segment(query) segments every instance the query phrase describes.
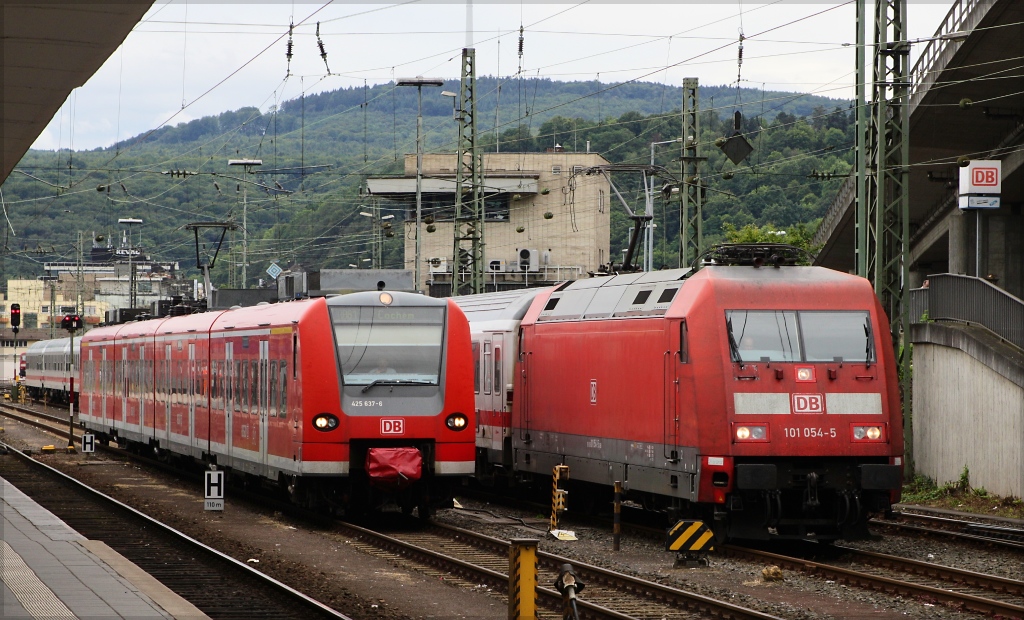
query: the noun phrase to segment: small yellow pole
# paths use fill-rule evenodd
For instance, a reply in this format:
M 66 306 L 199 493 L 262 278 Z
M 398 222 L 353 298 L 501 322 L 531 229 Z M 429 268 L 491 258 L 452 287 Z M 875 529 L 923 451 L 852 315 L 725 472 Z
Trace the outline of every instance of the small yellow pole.
M 537 616 L 536 595 L 537 579 L 537 555 L 538 539 L 512 539 L 510 543 L 509 558 L 509 577 L 508 620 L 535 620 Z
M 553 531 L 558 529 L 558 516 L 562 513 L 566 511 L 567 507 L 566 497 L 568 492 L 561 488 L 561 480 L 568 480 L 569 468 L 567 465 L 557 465 L 553 467 L 552 482 L 552 510 L 549 525 L 549 531 Z

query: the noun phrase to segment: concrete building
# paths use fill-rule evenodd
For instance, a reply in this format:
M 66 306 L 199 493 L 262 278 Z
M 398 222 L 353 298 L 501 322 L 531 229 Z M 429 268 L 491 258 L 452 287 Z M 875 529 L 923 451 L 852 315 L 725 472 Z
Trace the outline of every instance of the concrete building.
M 0 306 L 0 323 L 6 331 L 10 326 L 10 306 L 14 303 L 20 304 L 22 316 L 21 330 L 43 329 L 51 330 L 55 337 L 64 337 L 64 333 L 60 331 L 60 322 L 64 315 L 76 313 L 78 303 L 77 282 L 66 274 L 55 280 L 8 280 L 7 298 Z M 102 322 L 106 312 L 110 307 L 109 303 L 96 299 L 95 291 L 96 281 L 95 273 L 83 276 L 84 285 L 82 293 L 83 309 L 82 316 L 88 329 Z
M 600 154 L 567 152 L 558 148 L 546 153 L 484 153 L 485 218 L 484 253 L 488 291 L 581 278 L 610 262 L 610 187 L 601 174 L 582 174 L 587 167 L 609 164 Z M 454 224 L 456 154 L 424 154 L 422 176 L 422 229 L 418 290 L 429 291 L 433 296 L 450 294 L 454 251 Z M 369 177 L 367 187 L 371 197 L 380 200 L 381 213 L 393 213 L 405 222 L 405 268 L 415 271 L 416 207 L 416 155 L 405 155 L 403 177 Z

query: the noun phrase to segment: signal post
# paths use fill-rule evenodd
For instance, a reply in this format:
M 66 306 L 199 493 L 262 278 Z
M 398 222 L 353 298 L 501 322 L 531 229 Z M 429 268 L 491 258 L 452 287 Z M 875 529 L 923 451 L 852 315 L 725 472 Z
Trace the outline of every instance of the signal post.
M 69 387 L 69 426 L 67 452 L 71 454 L 75 452 L 73 431 L 74 427 L 74 416 L 76 395 L 74 385 L 75 373 L 74 362 L 74 337 L 75 331 L 82 328 L 83 324 L 82 319 L 80 315 L 66 315 L 62 318 L 61 327 L 69 332 L 70 339 L 69 346 L 69 374 L 70 378 Z
M 10 309 L 10 321 L 13 334 L 14 350 L 13 356 L 14 376 L 14 385 L 18 387 L 19 366 L 17 352 L 17 335 L 19 331 L 21 322 L 21 309 L 19 303 L 12 303 Z

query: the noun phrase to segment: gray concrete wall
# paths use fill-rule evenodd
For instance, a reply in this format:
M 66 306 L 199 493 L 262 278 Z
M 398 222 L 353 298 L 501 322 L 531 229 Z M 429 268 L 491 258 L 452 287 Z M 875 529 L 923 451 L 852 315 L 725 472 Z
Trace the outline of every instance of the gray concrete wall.
M 913 325 L 911 331 L 913 343 L 913 434 L 916 472 L 935 480 L 939 484 L 958 480 L 965 465 L 969 468 L 971 485 L 1002 496 L 1024 497 L 1024 354 L 980 327 L 927 323 Z

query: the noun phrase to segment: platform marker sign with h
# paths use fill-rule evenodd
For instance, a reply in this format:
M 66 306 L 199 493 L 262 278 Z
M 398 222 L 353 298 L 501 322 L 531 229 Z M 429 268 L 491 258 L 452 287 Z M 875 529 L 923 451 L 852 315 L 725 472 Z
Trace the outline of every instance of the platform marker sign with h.
M 95 435 L 91 434 L 83 434 L 81 440 L 82 452 L 87 454 L 95 452 Z
M 204 509 L 207 511 L 224 511 L 224 471 L 205 471 L 205 496 Z

